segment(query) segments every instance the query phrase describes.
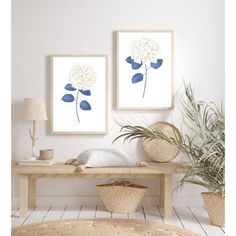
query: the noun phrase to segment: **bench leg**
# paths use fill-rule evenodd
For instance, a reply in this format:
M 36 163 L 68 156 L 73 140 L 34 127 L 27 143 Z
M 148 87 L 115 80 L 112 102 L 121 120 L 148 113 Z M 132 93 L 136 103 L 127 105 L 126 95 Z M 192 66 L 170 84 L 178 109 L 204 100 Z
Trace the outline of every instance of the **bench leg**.
M 20 217 L 24 218 L 25 217 L 27 216 L 28 206 L 28 176 L 26 175 L 20 175 L 19 178 L 19 211 Z
M 172 200 L 171 196 L 172 190 L 172 174 L 165 174 L 161 176 L 160 181 L 160 207 L 163 208 L 164 208 L 164 217 L 171 217 L 172 215 Z
M 160 195 L 159 206 L 160 208 L 164 208 L 164 175 L 161 175 L 160 180 L 160 189 L 159 193 Z
M 28 207 L 31 208 L 35 208 L 36 206 L 36 179 L 29 179 L 28 197 Z

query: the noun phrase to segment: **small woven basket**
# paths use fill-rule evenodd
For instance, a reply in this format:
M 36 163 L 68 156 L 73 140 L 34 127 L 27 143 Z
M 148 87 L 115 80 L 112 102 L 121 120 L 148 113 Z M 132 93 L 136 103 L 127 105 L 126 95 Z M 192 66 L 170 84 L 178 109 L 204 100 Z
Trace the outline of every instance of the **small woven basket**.
M 101 198 L 105 205 L 107 210 L 113 213 L 119 213 L 121 214 L 132 213 L 136 211 L 147 189 L 147 187 L 139 185 L 133 184 L 127 181 L 123 182 L 116 182 L 109 184 L 96 185 L 97 190 L 99 193 Z
M 222 226 L 222 228 L 225 224 L 225 197 L 218 194 L 216 194 L 209 192 L 205 192 L 201 193 L 204 203 L 206 207 L 207 211 L 211 224 L 218 226 Z

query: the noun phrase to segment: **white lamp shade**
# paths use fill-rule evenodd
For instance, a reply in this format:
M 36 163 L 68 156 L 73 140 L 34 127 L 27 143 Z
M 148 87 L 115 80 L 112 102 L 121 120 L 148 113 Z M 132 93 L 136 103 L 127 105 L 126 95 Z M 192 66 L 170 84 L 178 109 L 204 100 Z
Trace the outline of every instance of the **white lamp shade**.
M 45 102 L 42 98 L 25 98 L 24 100 L 24 104 L 23 119 L 26 120 L 46 120 L 48 119 L 47 116 Z

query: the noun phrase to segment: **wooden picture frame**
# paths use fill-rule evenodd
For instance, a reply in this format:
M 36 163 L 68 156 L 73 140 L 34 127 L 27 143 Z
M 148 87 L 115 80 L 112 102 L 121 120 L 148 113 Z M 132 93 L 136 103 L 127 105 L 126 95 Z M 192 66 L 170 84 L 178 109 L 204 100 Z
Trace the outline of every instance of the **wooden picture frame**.
M 107 55 L 50 55 L 51 93 L 51 100 L 50 125 L 52 134 L 107 134 Z
M 173 93 L 174 58 L 174 30 L 120 30 L 115 32 L 116 34 L 116 86 L 117 90 L 116 101 L 116 109 L 133 110 L 165 110 L 174 108 Z

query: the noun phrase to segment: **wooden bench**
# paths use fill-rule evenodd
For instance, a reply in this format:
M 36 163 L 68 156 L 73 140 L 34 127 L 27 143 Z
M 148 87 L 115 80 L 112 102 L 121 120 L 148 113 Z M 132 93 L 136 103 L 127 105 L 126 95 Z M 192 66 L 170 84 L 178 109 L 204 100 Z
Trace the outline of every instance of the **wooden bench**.
M 41 178 L 130 178 L 153 179 L 160 178 L 160 201 L 159 206 L 164 209 L 164 217 L 170 217 L 172 214 L 172 201 L 171 197 L 172 187 L 172 178 L 173 174 L 184 173 L 188 170 L 190 164 L 186 163 L 177 163 L 171 162 L 169 163 L 148 163 L 148 167 L 119 167 L 87 168 L 82 172 L 77 172 L 75 166 L 71 165 L 66 165 L 62 163 L 56 163 L 49 166 L 44 167 L 40 166 L 19 166 L 16 162 L 12 166 L 12 170 L 13 174 L 19 175 L 19 205 L 20 217 L 24 217 L 27 215 L 28 207 L 32 208 L 36 207 L 36 179 Z

